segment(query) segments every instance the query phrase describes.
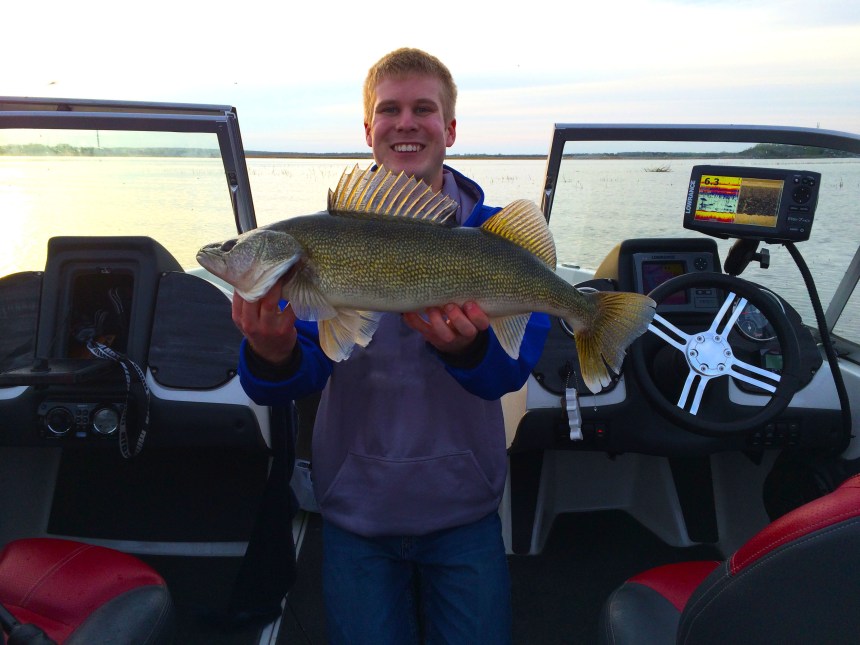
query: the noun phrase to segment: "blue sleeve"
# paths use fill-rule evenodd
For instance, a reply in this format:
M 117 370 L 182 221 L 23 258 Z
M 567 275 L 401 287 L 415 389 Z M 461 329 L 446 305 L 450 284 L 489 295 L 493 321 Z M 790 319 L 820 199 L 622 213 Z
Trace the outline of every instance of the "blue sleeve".
M 247 340 L 243 339 L 241 345 L 238 372 L 243 389 L 253 401 L 260 405 L 282 405 L 323 389 L 332 371 L 332 363 L 325 355 L 319 346 L 317 324 L 312 322 L 296 321 L 296 327 L 298 334 L 297 338 L 302 356 L 299 367 L 293 374 L 281 381 L 271 381 L 257 378 L 250 372 L 247 362 Z
M 515 360 L 508 356 L 491 330 L 488 344 L 483 360 L 476 366 L 470 369 L 457 368 L 446 365 L 446 369 L 468 392 L 487 400 L 497 399 L 505 394 L 519 390 L 525 383 L 541 355 L 550 327 L 550 317 L 543 313 L 531 313 L 520 349 L 519 358 Z

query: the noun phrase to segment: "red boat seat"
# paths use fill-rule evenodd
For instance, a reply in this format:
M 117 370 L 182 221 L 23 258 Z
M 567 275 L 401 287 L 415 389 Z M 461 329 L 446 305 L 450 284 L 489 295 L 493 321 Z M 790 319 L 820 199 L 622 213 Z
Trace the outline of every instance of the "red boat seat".
M 129 643 L 152 644 L 171 641 L 173 629 L 173 609 L 172 600 L 164 579 L 153 569 L 135 557 L 115 550 L 62 539 L 35 538 L 12 541 L 0 552 L 0 602 L 20 623 L 36 625 L 57 643 L 69 645 L 104 643 Z
M 661 566 L 632 577 L 612 593 L 602 609 L 601 642 L 615 645 L 689 643 L 698 645 L 736 643 L 820 643 L 835 644 L 860 642 L 860 475 L 854 475 L 832 492 L 781 516 L 753 537 L 724 562 L 691 562 Z

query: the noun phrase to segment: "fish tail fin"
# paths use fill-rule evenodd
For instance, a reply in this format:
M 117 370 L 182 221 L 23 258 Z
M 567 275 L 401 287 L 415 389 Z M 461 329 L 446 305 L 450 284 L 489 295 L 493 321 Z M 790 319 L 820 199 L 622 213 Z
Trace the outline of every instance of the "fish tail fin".
M 583 381 L 591 392 L 596 393 L 611 382 L 610 370 L 616 374 L 620 372 L 627 347 L 637 338 L 646 331 L 655 313 L 655 304 L 653 300 L 644 295 L 625 292 L 597 292 L 585 295 L 594 304 L 594 312 L 587 324 L 565 317 L 566 321 L 574 333 Z

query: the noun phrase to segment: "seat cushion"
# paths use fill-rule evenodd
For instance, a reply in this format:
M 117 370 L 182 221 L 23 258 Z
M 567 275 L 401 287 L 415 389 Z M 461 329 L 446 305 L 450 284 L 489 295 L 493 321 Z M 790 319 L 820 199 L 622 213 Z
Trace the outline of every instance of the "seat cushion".
M 601 621 L 602 642 L 618 645 L 633 644 L 674 643 L 681 614 L 688 599 L 702 581 L 720 565 L 717 561 L 695 561 L 660 566 L 636 575 L 628 580 L 612 594 L 604 606 Z
M 678 641 L 700 644 L 746 642 L 856 644 L 860 633 L 857 572 L 860 567 L 860 477 L 855 475 L 833 492 L 796 509 L 778 519 L 754 536 L 701 584 L 688 601 L 679 624 Z
M 775 550 L 792 541 L 800 539 L 850 519 L 860 517 L 860 475 L 855 475 L 844 482 L 834 491 L 827 495 L 802 506 L 781 517 L 763 529 L 739 549 L 730 560 L 730 573 L 735 575 Z
M 155 570 L 133 556 L 114 550 L 73 541 L 47 538 L 37 538 L 12 541 L 0 553 L 0 600 L 20 622 L 36 624 L 58 643 L 66 642 L 84 625 L 90 642 L 103 642 L 99 631 L 107 627 L 124 634 L 141 629 L 145 634 L 136 642 L 155 643 L 162 632 L 170 629 L 172 622 L 172 603 L 164 580 Z M 136 605 L 129 613 L 128 598 L 137 598 Z
M 838 489 L 783 516 L 755 535 L 726 562 L 692 562 L 660 566 L 632 577 L 612 594 L 603 609 L 601 636 L 604 642 L 613 644 L 694 642 L 699 643 L 769 642 L 790 643 L 799 642 L 856 643 L 860 628 L 860 614 L 857 610 L 857 572 L 860 566 L 860 474 L 843 482 Z

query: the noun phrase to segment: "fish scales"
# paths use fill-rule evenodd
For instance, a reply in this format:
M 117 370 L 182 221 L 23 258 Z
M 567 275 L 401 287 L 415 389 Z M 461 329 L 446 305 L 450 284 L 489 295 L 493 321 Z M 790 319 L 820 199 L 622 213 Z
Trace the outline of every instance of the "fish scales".
M 580 293 L 554 274 L 547 280 L 546 267 L 538 258 L 523 248 L 474 228 L 459 227 L 453 228 L 409 220 L 393 223 L 383 220 L 362 220 L 318 214 L 293 218 L 267 227 L 292 235 L 305 250 L 307 261 L 320 269 L 315 278 L 334 307 L 353 305 L 360 296 L 367 307 L 378 311 L 401 312 L 475 300 L 489 315 L 505 315 L 542 309 L 557 315 L 576 306 L 587 312 L 589 304 Z

